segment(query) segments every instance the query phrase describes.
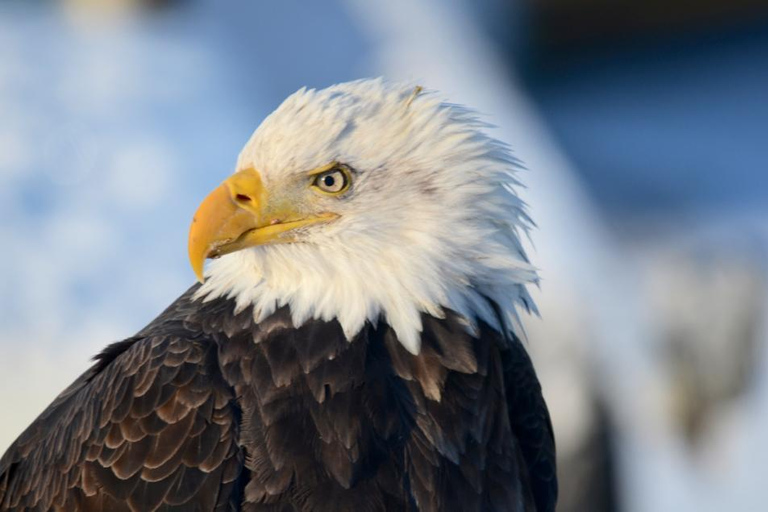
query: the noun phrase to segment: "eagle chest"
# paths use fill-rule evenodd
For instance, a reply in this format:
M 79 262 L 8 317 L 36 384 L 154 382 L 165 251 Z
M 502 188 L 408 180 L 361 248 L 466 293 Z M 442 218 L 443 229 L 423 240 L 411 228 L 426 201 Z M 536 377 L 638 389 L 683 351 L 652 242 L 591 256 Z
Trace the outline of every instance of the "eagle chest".
M 312 320 L 297 328 L 291 326 L 289 311 L 281 310 L 265 321 L 242 330 L 219 343 L 219 362 L 225 380 L 233 387 L 241 413 L 239 443 L 245 452 L 248 477 L 244 499 L 255 511 L 283 504 L 314 510 L 451 510 L 452 503 L 464 510 L 516 510 L 508 493 L 519 479 L 514 465 L 515 447 L 507 415 L 501 371 L 494 340 L 471 338 L 455 320 L 426 319 L 421 353 L 416 357 L 405 350 L 387 325 L 367 326 L 350 343 L 337 323 Z M 507 502 L 499 508 L 491 507 L 493 499 Z

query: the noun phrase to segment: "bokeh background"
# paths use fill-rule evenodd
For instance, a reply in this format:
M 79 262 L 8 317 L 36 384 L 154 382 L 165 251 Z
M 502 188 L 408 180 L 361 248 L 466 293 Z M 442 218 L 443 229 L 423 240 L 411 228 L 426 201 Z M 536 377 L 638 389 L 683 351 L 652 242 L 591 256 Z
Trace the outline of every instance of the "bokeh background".
M 524 195 L 539 226 L 532 255 L 544 279 L 536 295 L 543 317 L 528 319 L 529 342 L 554 419 L 559 452 L 562 512 L 763 511 L 768 467 L 768 75 L 768 0 L 289 0 L 278 2 L 194 0 L 0 0 L 0 452 L 81 371 L 105 344 L 125 338 L 146 324 L 194 280 L 184 254 L 189 217 L 203 196 L 232 170 L 239 149 L 259 122 L 287 95 L 303 85 L 319 87 L 359 77 L 383 75 L 442 90 L 452 99 L 479 109 L 528 166 Z

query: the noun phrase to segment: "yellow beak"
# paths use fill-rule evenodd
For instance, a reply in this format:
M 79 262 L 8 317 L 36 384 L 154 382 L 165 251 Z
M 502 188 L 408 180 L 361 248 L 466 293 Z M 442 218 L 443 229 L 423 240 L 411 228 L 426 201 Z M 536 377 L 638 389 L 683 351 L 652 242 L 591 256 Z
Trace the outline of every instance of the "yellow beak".
M 280 212 L 274 212 L 268 206 L 268 196 L 258 172 L 252 169 L 248 169 L 236 173 L 225 181 L 205 198 L 194 215 L 189 234 L 188 249 L 190 262 L 194 272 L 200 282 L 204 281 L 203 271 L 205 259 L 214 258 L 250 247 L 268 243 L 289 242 L 293 240 L 284 234 L 295 229 L 335 218 L 336 214 L 322 214 L 315 216 L 300 218 L 294 212 L 284 209 Z

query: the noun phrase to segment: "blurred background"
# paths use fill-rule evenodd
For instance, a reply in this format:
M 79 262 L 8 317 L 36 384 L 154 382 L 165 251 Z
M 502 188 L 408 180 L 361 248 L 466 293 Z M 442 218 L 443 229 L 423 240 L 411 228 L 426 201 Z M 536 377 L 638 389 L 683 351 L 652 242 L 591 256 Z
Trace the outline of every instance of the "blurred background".
M 768 469 L 768 0 L 293 0 L 273 2 L 194 0 L 0 0 L 0 408 L 0 451 L 4 450 L 32 419 L 87 366 L 93 353 L 141 328 L 193 282 L 185 250 L 188 223 L 198 202 L 233 169 L 237 152 L 263 117 L 300 86 L 321 87 L 359 77 L 384 75 L 441 90 L 453 100 L 478 108 L 527 165 L 525 197 L 537 222 L 532 256 L 544 279 L 536 295 L 543 319 L 528 318 L 529 342 L 553 416 L 558 444 L 562 512 L 765 511 L 765 479 Z

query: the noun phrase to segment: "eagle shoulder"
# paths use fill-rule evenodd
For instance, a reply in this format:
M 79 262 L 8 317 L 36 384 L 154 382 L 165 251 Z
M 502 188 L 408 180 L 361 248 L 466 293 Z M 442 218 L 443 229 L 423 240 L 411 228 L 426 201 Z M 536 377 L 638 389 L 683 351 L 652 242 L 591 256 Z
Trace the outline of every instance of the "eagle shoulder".
M 232 393 L 222 380 L 215 363 L 215 344 L 185 327 L 182 316 L 169 309 L 138 336 L 112 345 L 99 355 L 95 364 L 57 398 L 12 445 L 0 461 L 0 510 L 148 510 L 194 503 L 206 510 L 227 509 L 239 500 L 236 482 L 242 470 L 244 457 L 236 443 L 239 426 Z

